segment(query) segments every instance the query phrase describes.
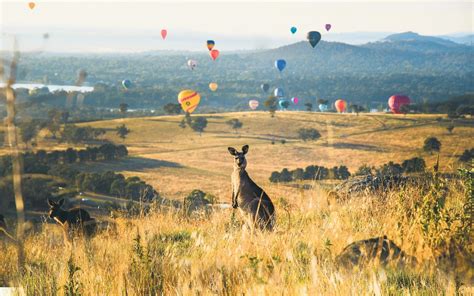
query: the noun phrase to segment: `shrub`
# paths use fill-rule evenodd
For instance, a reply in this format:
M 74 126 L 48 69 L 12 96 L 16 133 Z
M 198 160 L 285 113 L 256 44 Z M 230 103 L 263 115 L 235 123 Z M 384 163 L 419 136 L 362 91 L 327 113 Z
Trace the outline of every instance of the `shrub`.
M 304 141 L 309 141 L 307 140 L 313 141 L 318 139 L 322 136 L 321 135 L 316 129 L 312 128 L 302 128 L 298 130 L 298 132 L 299 138 L 303 140 Z
M 355 174 L 355 175 L 360 176 L 364 176 L 373 174 L 372 173 L 372 168 L 370 166 L 366 165 L 363 165 L 359 167 Z
M 470 148 L 472 149 L 466 149 L 463 153 L 459 158 L 459 161 L 466 163 L 468 163 L 472 161 L 474 157 L 474 148 Z
M 420 172 L 424 172 L 426 167 L 426 166 L 425 162 L 423 158 L 416 157 L 403 161 L 402 166 L 404 173 Z

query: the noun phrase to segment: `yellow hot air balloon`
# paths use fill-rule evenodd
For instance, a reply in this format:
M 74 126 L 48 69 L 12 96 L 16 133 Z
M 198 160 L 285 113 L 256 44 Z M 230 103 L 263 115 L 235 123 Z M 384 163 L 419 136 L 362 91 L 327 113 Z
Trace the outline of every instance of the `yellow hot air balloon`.
M 211 82 L 209 85 L 210 90 L 214 92 L 215 91 L 217 90 L 218 86 L 218 84 L 214 82 Z
M 199 93 L 193 90 L 182 90 L 178 95 L 178 101 L 181 105 L 182 109 L 186 112 L 191 113 L 196 109 L 200 101 L 200 97 Z

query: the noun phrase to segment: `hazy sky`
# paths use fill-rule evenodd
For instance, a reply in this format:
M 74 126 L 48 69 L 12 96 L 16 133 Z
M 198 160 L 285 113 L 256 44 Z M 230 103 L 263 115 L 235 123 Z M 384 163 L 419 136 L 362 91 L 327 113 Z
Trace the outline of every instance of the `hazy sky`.
M 289 43 L 304 39 L 307 31 L 314 30 L 325 32 L 324 25 L 328 23 L 332 24 L 331 32 L 323 34 L 323 40 L 335 40 L 342 38 L 345 32 L 396 32 L 413 31 L 426 35 L 439 35 L 463 32 L 468 33 L 472 31 L 473 6 L 471 2 L 449 1 L 442 2 L 422 1 L 412 1 L 390 2 L 386 1 L 318 2 L 309 3 L 277 2 L 184 2 L 180 1 L 168 2 L 110 2 L 34 1 L 37 5 L 32 11 L 28 7 L 28 1 L 1 1 L 1 23 L 4 43 L 13 34 L 18 36 L 24 48 L 32 49 L 42 46 L 41 35 L 47 32 L 51 37 L 48 46 L 50 50 L 59 51 L 57 47 L 61 47 L 65 50 L 112 51 L 127 51 L 161 49 L 185 49 L 192 50 L 203 49 L 203 39 L 216 39 L 216 47 L 223 49 L 238 49 L 261 48 Z M 162 27 L 169 31 L 166 41 L 162 41 L 159 34 Z M 294 35 L 290 34 L 290 26 L 296 26 L 299 31 Z

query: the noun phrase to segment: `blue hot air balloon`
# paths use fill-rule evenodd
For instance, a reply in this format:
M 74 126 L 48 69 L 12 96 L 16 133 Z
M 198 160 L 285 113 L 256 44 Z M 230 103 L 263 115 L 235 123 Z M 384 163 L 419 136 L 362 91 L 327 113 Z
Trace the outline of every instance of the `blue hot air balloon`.
M 268 85 L 270 84 L 264 83 L 262 84 L 261 85 L 261 89 L 266 93 L 269 89 L 270 86 Z
M 296 33 L 297 29 L 297 28 L 293 26 L 293 27 L 290 28 L 291 33 L 294 34 Z
M 289 107 L 290 103 L 288 100 L 284 99 L 280 99 L 279 101 L 279 105 L 281 109 L 287 109 Z
M 286 66 L 286 61 L 282 59 L 280 59 L 275 61 L 275 67 L 281 72 Z
M 312 47 L 314 48 L 319 42 L 321 39 L 321 34 L 317 31 L 311 31 L 307 33 L 307 39 Z
M 284 93 L 282 88 L 276 88 L 274 91 L 274 95 L 275 97 L 279 97 L 280 98 L 284 96 Z
M 126 79 L 122 81 L 122 86 L 126 89 L 128 89 L 132 86 L 132 82 L 130 80 Z
M 328 110 L 328 106 L 325 104 L 319 104 L 319 106 L 318 106 L 321 112 L 326 112 Z

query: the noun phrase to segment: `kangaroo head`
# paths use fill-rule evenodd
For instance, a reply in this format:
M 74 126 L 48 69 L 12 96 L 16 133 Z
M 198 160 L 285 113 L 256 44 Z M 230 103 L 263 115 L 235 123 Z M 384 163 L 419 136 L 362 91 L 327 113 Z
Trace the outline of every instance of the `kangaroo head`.
M 231 147 L 228 147 L 228 150 L 230 154 L 234 156 L 234 167 L 236 168 L 245 169 L 247 164 L 246 157 L 245 159 L 245 154 L 247 154 L 249 147 L 248 145 L 244 145 L 242 148 L 242 152 L 238 152 L 235 148 Z
M 61 208 L 61 207 L 64 203 L 64 199 L 62 199 L 57 202 L 51 201 L 53 200 L 48 199 L 48 203 L 50 207 L 49 213 L 49 217 L 52 219 L 59 216 L 59 214 L 63 211 Z

